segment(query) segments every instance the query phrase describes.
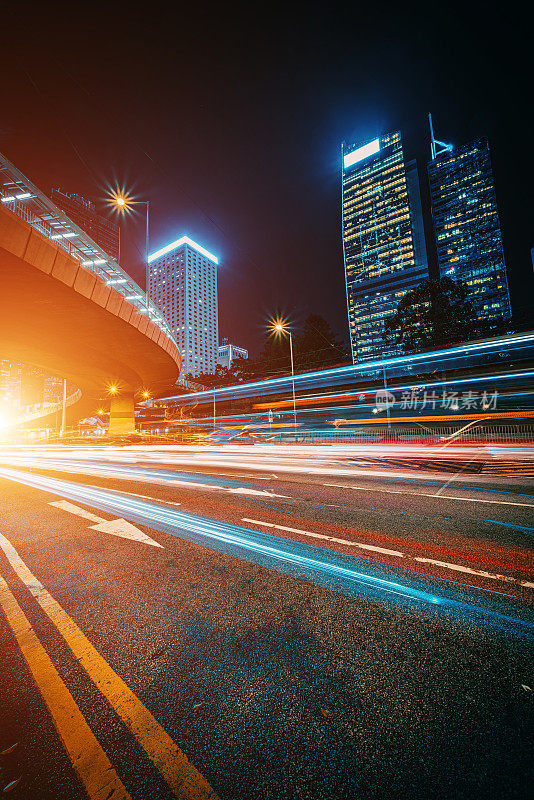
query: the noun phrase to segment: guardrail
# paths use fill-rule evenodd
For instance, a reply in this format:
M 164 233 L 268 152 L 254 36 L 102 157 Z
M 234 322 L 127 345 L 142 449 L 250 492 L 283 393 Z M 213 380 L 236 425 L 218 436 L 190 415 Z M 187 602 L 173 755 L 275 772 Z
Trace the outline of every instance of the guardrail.
M 413 443 L 429 444 L 480 443 L 509 443 L 534 444 L 534 425 L 496 425 L 494 426 L 475 427 L 462 431 L 452 426 L 443 426 L 426 430 L 415 426 L 396 426 L 366 429 L 361 432 L 323 431 L 296 431 L 287 430 L 270 436 L 268 441 L 280 443 L 305 444 Z
M 58 401 L 56 402 L 52 402 L 44 403 L 38 406 L 34 410 L 21 415 L 15 419 L 12 426 L 16 427 L 31 421 L 48 416 L 54 413 L 61 412 L 62 410 L 62 401 Z M 69 395 L 66 399 L 66 407 L 70 407 L 81 398 L 82 394 L 80 390 L 76 388 L 76 391 Z
M 146 294 L 119 264 L 95 242 L 7 159 L 4 155 L 0 153 L 0 203 L 71 255 L 85 268 L 94 273 L 117 291 L 140 312 L 148 316 L 170 339 L 176 343 L 172 331 L 159 309 L 147 298 Z

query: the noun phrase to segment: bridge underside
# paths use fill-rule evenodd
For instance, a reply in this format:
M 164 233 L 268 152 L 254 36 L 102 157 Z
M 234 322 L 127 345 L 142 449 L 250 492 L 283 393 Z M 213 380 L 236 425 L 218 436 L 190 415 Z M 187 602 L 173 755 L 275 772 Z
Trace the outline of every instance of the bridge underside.
M 121 295 L 22 220 L 0 206 L 0 281 L 3 289 L 0 295 L 0 357 L 37 366 L 51 373 L 68 379 L 82 390 L 82 401 L 69 409 L 70 420 L 96 413 L 98 400 L 112 385 L 118 388 L 111 410 L 110 433 L 122 433 L 134 430 L 133 399 L 136 392 L 146 388 L 154 396 L 164 393 L 174 385 L 179 374 L 180 356 L 174 343 Z

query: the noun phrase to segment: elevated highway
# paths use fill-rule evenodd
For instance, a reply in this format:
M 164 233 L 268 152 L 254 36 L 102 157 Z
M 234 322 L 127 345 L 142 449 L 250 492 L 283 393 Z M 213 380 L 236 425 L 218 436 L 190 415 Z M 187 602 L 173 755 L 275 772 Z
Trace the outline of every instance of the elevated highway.
M 141 309 L 110 284 L 114 282 L 82 265 L 78 252 L 69 253 L 49 235 L 9 209 L 3 197 L 0 207 L 0 352 L 3 358 L 34 365 L 66 378 L 78 386 L 82 394 L 81 401 L 69 409 L 71 419 L 93 413 L 98 399 L 112 385 L 119 390 L 111 397 L 110 433 L 120 434 L 134 431 L 134 394 L 147 388 L 153 397 L 169 391 L 177 381 L 181 365 L 180 354 L 173 339 Z M 126 279 L 117 279 L 115 283 L 126 283 Z

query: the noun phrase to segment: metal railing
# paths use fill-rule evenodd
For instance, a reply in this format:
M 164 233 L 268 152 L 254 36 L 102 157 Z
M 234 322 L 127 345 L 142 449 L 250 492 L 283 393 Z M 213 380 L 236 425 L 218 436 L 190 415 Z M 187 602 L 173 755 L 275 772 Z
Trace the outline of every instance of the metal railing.
M 118 292 L 141 313 L 147 315 L 170 339 L 176 343 L 171 329 L 160 311 L 148 298 L 146 294 L 120 266 L 117 262 L 96 243 L 6 158 L 0 152 L 0 202 L 25 221 L 76 259 L 82 266 L 95 274 Z
M 491 425 L 470 428 L 459 432 L 454 426 L 445 426 L 424 430 L 420 427 L 396 426 L 365 429 L 360 432 L 326 431 L 293 431 L 289 430 L 272 435 L 270 441 L 282 443 L 322 444 L 405 443 L 437 444 L 474 443 L 479 442 L 488 443 L 509 443 L 534 444 L 534 425 L 511 425 Z
M 62 409 L 63 401 L 53 401 L 37 404 L 33 407 L 27 408 L 25 412 L 17 417 L 12 425 L 15 427 L 42 418 L 47 417 L 55 413 L 59 413 Z M 66 407 L 70 407 L 82 397 L 82 393 L 78 388 L 74 392 L 67 396 L 66 401 Z

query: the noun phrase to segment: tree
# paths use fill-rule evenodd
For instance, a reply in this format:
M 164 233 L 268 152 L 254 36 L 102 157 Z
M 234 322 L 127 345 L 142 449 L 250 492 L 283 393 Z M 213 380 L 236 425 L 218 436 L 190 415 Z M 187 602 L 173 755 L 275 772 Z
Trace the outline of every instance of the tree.
M 229 372 L 227 368 L 219 364 L 216 367 L 215 373 L 202 373 L 197 376 L 193 380 L 209 389 L 227 385 L 233 381 L 228 380 Z
M 314 369 L 320 369 L 352 359 L 347 345 L 337 338 L 336 334 L 331 329 L 329 324 L 321 315 L 311 314 L 305 320 L 302 331 L 294 337 L 295 368 L 299 370 Z
M 468 298 L 468 289 L 466 283 L 445 277 L 438 279 L 427 279 L 413 289 L 407 292 L 398 304 L 395 314 L 387 319 L 385 323 L 386 335 L 397 343 L 402 344 L 406 351 L 422 350 L 456 343 L 469 340 L 481 335 L 483 326 L 479 321 L 475 310 Z

